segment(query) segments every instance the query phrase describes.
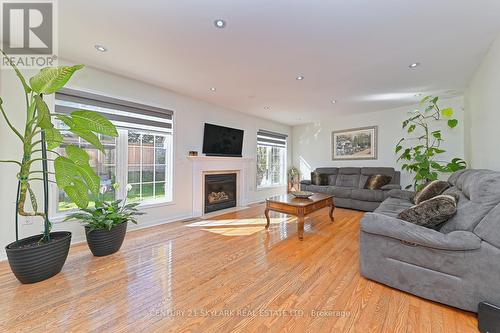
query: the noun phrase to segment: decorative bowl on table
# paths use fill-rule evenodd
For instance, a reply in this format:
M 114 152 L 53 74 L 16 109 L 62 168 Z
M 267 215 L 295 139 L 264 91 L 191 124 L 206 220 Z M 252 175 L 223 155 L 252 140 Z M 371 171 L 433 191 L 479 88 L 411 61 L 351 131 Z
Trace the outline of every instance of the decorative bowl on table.
M 314 194 L 313 192 L 305 191 L 295 191 L 290 193 L 297 198 L 306 199 L 310 197 Z

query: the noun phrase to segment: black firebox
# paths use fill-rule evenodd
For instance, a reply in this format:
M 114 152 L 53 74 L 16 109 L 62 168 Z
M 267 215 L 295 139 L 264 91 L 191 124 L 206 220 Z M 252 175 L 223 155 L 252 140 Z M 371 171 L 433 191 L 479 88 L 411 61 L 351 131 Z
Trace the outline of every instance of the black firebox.
M 205 207 L 204 212 L 208 213 L 233 207 L 236 207 L 237 201 L 237 173 L 227 173 L 225 174 L 209 174 L 205 175 Z

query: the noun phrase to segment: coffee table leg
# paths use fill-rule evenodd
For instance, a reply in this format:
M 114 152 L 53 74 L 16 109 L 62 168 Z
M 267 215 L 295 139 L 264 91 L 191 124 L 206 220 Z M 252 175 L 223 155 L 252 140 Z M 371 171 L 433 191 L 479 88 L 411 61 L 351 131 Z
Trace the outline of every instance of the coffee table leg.
M 330 207 L 329 216 L 331 221 L 333 222 L 334 220 L 334 212 L 335 206 L 333 202 L 332 202 Z
M 302 241 L 304 237 L 304 216 L 298 216 L 298 239 Z
M 270 223 L 269 210 L 270 209 L 266 208 L 264 214 L 265 212 L 265 216 L 267 221 L 265 228 L 268 229 L 269 229 Z

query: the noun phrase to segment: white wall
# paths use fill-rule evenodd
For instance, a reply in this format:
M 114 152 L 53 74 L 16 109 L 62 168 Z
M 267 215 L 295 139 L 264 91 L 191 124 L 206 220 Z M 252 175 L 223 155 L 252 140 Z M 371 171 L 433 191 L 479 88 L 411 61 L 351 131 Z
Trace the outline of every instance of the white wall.
M 311 171 L 318 167 L 334 166 L 338 167 L 353 166 L 381 166 L 394 167 L 400 171 L 400 164 L 396 163 L 396 156 L 394 152 L 395 145 L 405 133 L 402 129 L 402 121 L 407 118 L 407 112 L 418 107 L 418 105 L 395 109 L 338 117 L 309 124 L 293 127 L 293 164 L 301 169 L 303 179 L 309 179 Z M 332 131 L 369 126 L 378 125 L 378 160 L 364 160 L 332 161 L 331 156 L 331 135 Z M 442 147 L 448 152 L 442 156 L 445 158 L 464 157 L 464 147 L 463 100 L 462 96 L 441 101 L 440 105 L 444 107 L 453 107 L 455 111 L 455 116 L 459 121 L 459 126 L 452 130 L 443 127 L 443 136 L 446 140 Z M 411 176 L 403 172 L 401 181 L 404 186 L 411 183 Z
M 208 122 L 246 130 L 244 134 L 243 156 L 249 158 L 255 158 L 256 146 L 256 133 L 258 129 L 265 129 L 291 135 L 291 127 L 223 108 L 177 94 L 173 92 L 130 79 L 90 68 L 86 68 L 76 74 L 67 86 L 110 96 L 174 110 L 174 203 L 166 206 L 157 206 L 146 209 L 147 213 L 141 220 L 140 227 L 191 217 L 192 213 L 192 183 L 191 162 L 186 157 L 189 150 L 198 150 L 201 154 L 203 135 L 203 123 Z M 0 175 L 0 209 L 2 216 L 0 227 L 0 258 L 4 257 L 3 247 L 15 239 L 14 226 L 16 179 L 17 167 L 2 164 Z M 12 70 L 0 70 L 0 95 L 4 101 L 5 108 L 19 129 L 25 118 L 24 100 L 21 88 Z M 0 159 L 19 159 L 22 155 L 21 144 L 17 142 L 1 119 L 0 124 Z M 286 189 L 285 187 L 262 190 L 255 189 L 255 168 L 247 183 L 252 184 L 247 200 L 253 202 L 264 200 L 267 196 L 283 193 Z M 54 230 L 64 230 L 73 231 L 73 241 L 80 241 L 84 239 L 83 227 L 74 222 L 55 223 Z M 42 229 L 41 221 L 33 220 L 30 225 L 26 225 L 26 219 L 21 219 L 21 237 L 39 233 Z M 48 105 L 53 105 L 53 98 L 48 100 Z M 288 157 L 291 161 L 291 147 Z M 27 77 L 34 73 L 26 73 Z
M 500 35 L 492 45 L 484 60 L 477 70 L 466 92 L 465 98 L 466 110 L 466 153 L 472 168 L 486 168 L 500 171 L 500 156 L 497 136 L 499 132 L 500 120 Z

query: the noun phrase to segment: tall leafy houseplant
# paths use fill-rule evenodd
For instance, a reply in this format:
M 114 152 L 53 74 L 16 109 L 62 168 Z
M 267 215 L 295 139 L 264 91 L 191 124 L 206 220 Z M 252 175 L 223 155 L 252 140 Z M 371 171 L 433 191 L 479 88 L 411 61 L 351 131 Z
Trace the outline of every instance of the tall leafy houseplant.
M 438 104 L 439 97 L 427 96 L 420 103 L 423 110 L 417 110 L 410 112 L 410 117 L 403 122 L 402 126 L 409 136 L 401 139 L 396 146 L 395 151 L 398 156 L 398 161 L 403 161 L 402 169 L 414 174 L 413 185 L 406 186 L 409 188 L 414 187 L 417 191 L 424 186 L 428 181 L 437 180 L 440 173 L 449 173 L 466 168 L 467 164 L 462 158 L 454 158 L 450 161 L 445 161 L 440 158 L 446 151 L 440 147 L 444 141 L 442 130 L 437 127 L 438 123 L 445 121 L 448 128 L 452 129 L 456 127 L 459 123 L 457 119 L 453 118 L 454 111 L 451 107 L 441 109 Z
M 11 267 L 20 281 L 25 283 L 36 282 L 58 273 L 62 267 L 67 255 L 67 249 L 61 248 L 62 238 L 69 248 L 71 234 L 51 233 L 51 225 L 48 215 L 49 200 L 48 195 L 48 183 L 55 182 L 79 208 L 87 208 L 91 194 L 98 194 L 100 186 L 100 179 L 91 168 L 87 152 L 74 145 L 66 145 L 64 155 L 57 152 L 63 141 L 63 135 L 54 125 L 56 119 L 63 122 L 73 134 L 85 140 L 98 149 L 105 152 L 97 134 L 117 137 L 117 131 L 110 121 L 96 112 L 84 110 L 77 110 L 68 115 L 58 114 L 50 111 L 48 106 L 44 100 L 44 96 L 53 94 L 65 86 L 74 73 L 83 68 L 83 65 L 42 68 L 39 73 L 27 80 L 1 49 L 0 51 L 15 71 L 23 89 L 26 108 L 24 129 L 18 129 L 13 125 L 6 112 L 0 98 L 0 111 L 7 125 L 21 144 L 23 152 L 21 159 L 0 160 L 0 162 L 18 165 L 15 227 L 16 231 L 16 242 L 7 245 L 6 249 Z M 18 215 L 40 217 L 44 222 L 44 234 L 20 240 L 18 230 Z M 47 252 L 41 253 L 44 257 L 40 258 L 33 254 L 38 248 L 50 246 L 59 246 L 59 260 L 56 266 L 54 262 L 47 262 L 45 267 L 43 260 L 55 260 Z M 44 205 L 43 209 L 39 209 L 38 199 L 31 185 L 39 180 L 43 183 Z M 53 163 L 54 172 L 49 172 L 48 163 Z M 34 167 L 41 162 L 41 170 Z M 29 197 L 31 209 L 26 206 Z M 24 260 L 24 264 L 17 265 L 16 262 Z M 29 263 L 33 261 L 34 269 Z

